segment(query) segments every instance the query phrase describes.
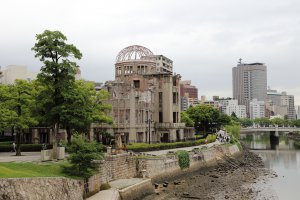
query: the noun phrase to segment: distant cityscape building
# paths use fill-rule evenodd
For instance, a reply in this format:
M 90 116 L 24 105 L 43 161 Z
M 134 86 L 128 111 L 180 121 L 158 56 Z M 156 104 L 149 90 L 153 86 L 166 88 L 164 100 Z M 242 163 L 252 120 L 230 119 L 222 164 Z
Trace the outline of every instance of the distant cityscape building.
M 296 114 L 294 102 L 294 96 L 292 95 L 287 95 L 287 93 L 285 92 L 280 93 L 275 90 L 268 89 L 267 92 L 266 107 L 266 111 L 267 117 L 276 116 L 274 115 L 279 116 L 279 115 L 287 118 L 288 119 L 293 120 L 291 119 L 296 119 Z
M 287 119 L 292 120 L 296 119 L 296 114 L 294 102 L 294 96 L 292 95 L 287 95 L 287 93 L 286 92 L 282 92 L 281 101 L 281 103 L 283 106 L 287 106 Z
M 191 85 L 191 81 L 189 80 L 185 80 L 187 81 L 180 81 L 180 88 L 181 106 L 181 110 L 186 110 L 191 106 L 193 106 L 199 104 L 198 95 L 198 88 L 195 86 Z
M 17 78 L 18 79 L 31 81 L 35 79 L 36 79 L 37 73 L 32 72 L 28 71 L 26 66 L 20 65 L 10 65 L 5 68 L 7 69 L 1 69 L 0 67 L 0 84 L 13 84 Z
M 218 101 L 208 100 L 200 103 L 202 104 L 209 105 L 214 107 L 218 109 L 220 108 L 219 103 Z
M 94 132 L 105 132 L 109 133 L 117 138 L 121 138 L 123 143 L 144 142 L 151 143 L 177 141 L 194 139 L 194 127 L 185 127 L 185 123 L 181 123 L 180 112 L 180 82 L 181 76 L 173 74 L 173 61 L 162 55 L 155 55 L 148 49 L 141 46 L 135 45 L 127 47 L 120 51 L 116 58 L 115 68 L 115 80 L 111 81 L 107 81 L 104 85 L 104 89 L 108 91 L 110 95 L 109 102 L 112 106 L 112 110 L 111 115 L 114 121 L 114 125 L 93 124 L 90 134 L 90 138 L 94 138 Z
M 297 119 L 300 119 L 300 105 L 298 105 L 297 108 Z
M 238 105 L 238 100 L 230 99 L 230 98 L 228 99 L 222 99 L 218 100 L 220 107 L 221 111 L 226 114 L 230 116 L 233 114 L 231 113 L 235 113 L 238 118 L 245 118 L 247 117 L 246 112 L 246 106 L 244 105 Z
M 245 105 L 246 107 L 247 116 L 250 117 L 250 103 L 253 99 L 257 99 L 257 101 L 265 101 L 267 92 L 267 66 L 262 63 L 253 63 L 245 64 L 247 63 L 242 63 L 240 58 L 240 61 L 236 67 L 233 67 L 232 72 L 233 95 L 233 98 L 238 100 L 238 105 Z
M 263 101 L 259 101 L 256 99 L 254 99 L 250 101 L 250 119 L 262 118 L 265 117 L 265 102 Z

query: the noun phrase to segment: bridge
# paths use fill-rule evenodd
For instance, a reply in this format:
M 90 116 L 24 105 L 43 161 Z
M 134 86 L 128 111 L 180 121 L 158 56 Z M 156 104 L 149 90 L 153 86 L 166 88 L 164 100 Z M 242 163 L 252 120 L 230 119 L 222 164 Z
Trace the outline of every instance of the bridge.
M 277 126 L 273 127 L 251 127 L 243 128 L 241 129 L 241 133 L 256 132 L 300 132 L 300 128 L 298 127 L 280 127 Z

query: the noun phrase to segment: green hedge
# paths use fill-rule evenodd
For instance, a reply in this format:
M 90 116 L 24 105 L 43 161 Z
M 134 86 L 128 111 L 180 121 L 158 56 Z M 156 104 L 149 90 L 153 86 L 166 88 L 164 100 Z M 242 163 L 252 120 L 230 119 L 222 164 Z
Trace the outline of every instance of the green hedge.
M 42 144 L 21 144 L 21 152 L 32 152 L 41 151 L 42 149 Z M 10 144 L 6 144 L 8 143 L 4 144 L 0 143 L 0 152 L 11 152 L 13 150 L 12 143 Z M 47 149 L 51 149 L 52 147 L 52 145 L 47 145 Z
M 300 149 L 300 141 L 294 141 L 294 146 L 296 149 Z
M 200 140 L 184 142 L 165 143 L 150 144 L 144 143 L 135 143 L 128 146 L 128 150 L 130 150 L 138 152 L 151 151 L 162 150 L 178 148 L 194 146 L 199 146 L 197 145 L 205 144 L 205 139 L 200 139 Z M 208 142 L 209 143 L 213 142 L 216 140 L 216 136 L 214 135 L 208 135 L 206 138 Z

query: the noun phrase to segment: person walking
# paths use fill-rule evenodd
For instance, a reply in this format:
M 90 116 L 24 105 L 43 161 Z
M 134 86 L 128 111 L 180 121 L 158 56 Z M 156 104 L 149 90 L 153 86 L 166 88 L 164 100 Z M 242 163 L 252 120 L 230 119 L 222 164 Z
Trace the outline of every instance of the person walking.
M 13 145 L 13 151 L 16 152 L 16 145 L 13 141 L 12 147 Z

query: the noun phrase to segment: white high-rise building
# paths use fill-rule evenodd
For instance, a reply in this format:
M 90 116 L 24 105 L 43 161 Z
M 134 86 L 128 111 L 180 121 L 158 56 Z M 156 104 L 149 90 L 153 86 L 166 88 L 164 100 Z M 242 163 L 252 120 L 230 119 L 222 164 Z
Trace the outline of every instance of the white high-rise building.
M 265 101 L 267 93 L 267 66 L 262 63 L 253 63 L 245 64 L 247 63 L 242 63 L 240 58 L 240 61 L 237 66 L 232 68 L 233 92 L 233 98 L 238 100 L 238 105 L 245 105 L 247 110 L 247 116 L 251 116 L 250 115 L 249 107 L 250 108 L 249 104 L 253 99 L 257 99 L 259 101 Z
M 37 74 L 32 72 L 28 71 L 26 66 L 20 65 L 10 65 L 5 68 L 7 69 L 1 70 L 0 68 L 0 84 L 13 84 L 16 79 L 19 79 L 31 81 L 35 79 L 36 79 Z
M 244 105 L 238 105 L 238 100 L 230 99 L 220 99 L 222 100 L 218 100 L 221 108 L 221 111 L 226 114 L 230 116 L 233 114 L 231 113 L 235 113 L 238 118 L 245 118 L 247 117 L 246 112 L 246 106 Z
M 253 99 L 250 103 L 250 118 L 253 119 L 265 117 L 265 102 L 263 101 L 258 101 L 257 99 Z

